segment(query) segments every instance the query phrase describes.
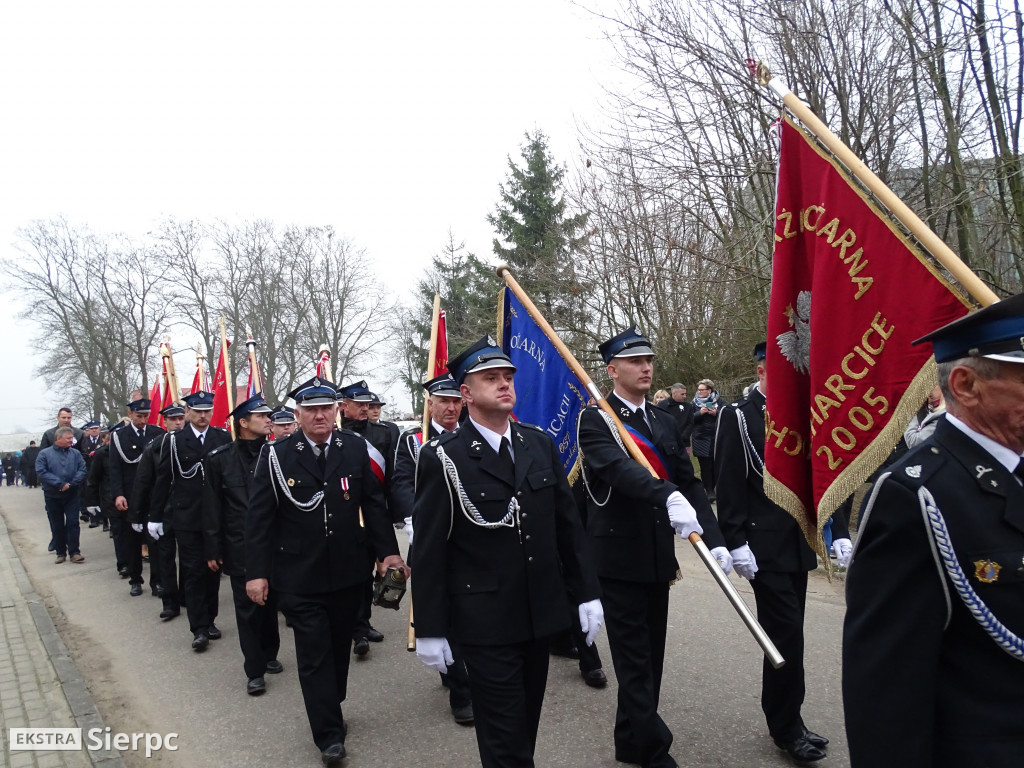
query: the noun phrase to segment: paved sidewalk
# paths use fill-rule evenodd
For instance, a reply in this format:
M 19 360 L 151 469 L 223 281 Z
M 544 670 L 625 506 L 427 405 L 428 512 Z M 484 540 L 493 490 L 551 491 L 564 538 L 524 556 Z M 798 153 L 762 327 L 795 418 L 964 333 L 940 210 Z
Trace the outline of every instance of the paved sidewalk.
M 83 728 L 83 734 L 89 729 L 105 727 L 92 698 L 56 629 L 43 601 L 35 591 L 9 537 L 5 519 L 0 515 L 0 660 L 0 742 L 3 746 L 3 764 L 12 768 L 84 768 L 88 766 L 107 768 L 124 768 L 120 756 L 114 751 L 47 751 L 10 751 L 9 729 L 22 727 Z

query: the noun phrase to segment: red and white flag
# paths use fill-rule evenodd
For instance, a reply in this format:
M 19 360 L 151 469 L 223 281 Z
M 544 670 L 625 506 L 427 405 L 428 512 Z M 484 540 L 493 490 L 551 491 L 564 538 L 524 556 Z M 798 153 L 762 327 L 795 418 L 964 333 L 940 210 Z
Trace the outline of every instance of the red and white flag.
M 931 344 L 912 346 L 910 342 L 965 314 L 971 305 L 877 204 L 811 136 L 788 118 L 781 125 L 781 150 L 778 176 L 772 281 L 767 334 L 765 489 L 768 496 L 796 518 L 810 544 L 822 554 L 821 530 L 835 509 L 861 485 L 892 451 L 908 422 L 937 382 Z
M 365 441 L 367 446 L 367 450 L 371 461 L 371 467 L 381 484 L 385 484 L 386 474 L 386 463 L 384 457 L 377 448 L 372 445 L 369 441 Z

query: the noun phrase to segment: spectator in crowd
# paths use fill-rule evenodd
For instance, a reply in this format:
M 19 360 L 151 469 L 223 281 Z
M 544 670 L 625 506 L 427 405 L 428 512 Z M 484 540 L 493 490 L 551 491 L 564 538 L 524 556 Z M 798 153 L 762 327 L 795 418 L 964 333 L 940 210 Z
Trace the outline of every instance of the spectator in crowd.
M 660 407 L 676 416 L 680 422 L 682 438 L 688 454 L 690 453 L 690 444 L 694 423 L 694 415 L 692 405 L 687 398 L 687 389 L 685 385 L 677 382 L 668 389 L 669 397 L 660 403 Z M 656 397 L 654 404 L 658 404 Z
M 929 395 L 927 400 L 911 421 L 904 433 L 904 439 L 908 449 L 915 447 L 933 434 L 939 421 L 946 413 L 945 404 L 940 386 L 936 385 Z
M 714 464 L 713 453 L 718 414 L 719 396 L 712 381 L 707 378 L 698 382 L 696 395 L 692 409 L 693 417 L 692 442 L 693 454 L 697 457 L 700 469 L 701 479 L 710 501 L 716 501 L 714 486 Z
M 40 445 L 40 450 L 47 448 L 54 444 L 56 431 L 61 427 L 69 427 L 72 431 L 72 446 L 76 446 L 82 438 L 83 434 L 82 430 L 71 426 L 73 414 L 69 407 L 63 407 L 59 409 L 57 417 L 57 426 L 53 427 L 45 432 L 42 437 Z
M 653 405 L 660 405 L 661 403 L 669 398 L 669 394 L 667 390 L 663 389 L 659 389 L 654 393 L 653 398 Z
M 85 562 L 79 548 L 80 528 L 79 522 L 80 490 L 86 479 L 86 467 L 81 452 L 71 448 L 74 436 L 71 426 L 57 428 L 53 438 L 54 444 L 48 448 L 41 450 L 36 461 L 36 472 L 43 486 L 45 506 L 51 529 L 57 564 L 64 563 L 70 553 L 71 562 L 78 563 Z
M 2 461 L 3 471 L 5 477 L 6 485 L 11 486 L 16 484 L 16 461 L 13 453 L 4 454 Z
M 24 484 L 27 487 L 33 488 L 38 487 L 38 478 L 35 469 L 35 462 L 40 449 L 34 440 L 22 451 L 21 464 L 21 470 Z

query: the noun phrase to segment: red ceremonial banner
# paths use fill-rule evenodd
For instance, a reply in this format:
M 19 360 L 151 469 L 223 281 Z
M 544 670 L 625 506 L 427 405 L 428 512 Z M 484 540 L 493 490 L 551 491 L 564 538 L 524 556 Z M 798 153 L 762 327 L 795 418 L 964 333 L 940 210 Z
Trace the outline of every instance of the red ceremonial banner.
M 147 424 L 163 427 L 163 416 L 158 412 L 162 409 L 161 382 L 166 382 L 166 361 L 163 360 L 164 372 L 156 377 L 149 397 L 150 401 L 150 412 L 147 420 Z M 166 389 L 166 383 L 164 383 L 164 389 Z
M 438 330 L 436 343 L 434 371 L 431 378 L 435 378 L 447 372 L 448 358 L 448 344 L 446 326 L 446 314 L 444 310 L 440 310 L 438 318 Z
M 214 426 L 222 428 L 230 428 L 228 416 L 231 411 L 229 400 L 228 386 L 225 370 L 225 350 L 221 351 L 214 378 L 213 387 L 214 400 L 210 423 Z M 227 341 L 225 346 L 230 347 L 231 342 Z
M 938 381 L 930 343 L 912 347 L 911 341 L 965 314 L 971 305 L 845 171 L 823 147 L 788 118 L 782 123 L 767 347 L 765 493 L 798 520 L 810 545 L 824 555 L 821 530 L 835 509 L 860 486 L 893 450 L 909 421 Z

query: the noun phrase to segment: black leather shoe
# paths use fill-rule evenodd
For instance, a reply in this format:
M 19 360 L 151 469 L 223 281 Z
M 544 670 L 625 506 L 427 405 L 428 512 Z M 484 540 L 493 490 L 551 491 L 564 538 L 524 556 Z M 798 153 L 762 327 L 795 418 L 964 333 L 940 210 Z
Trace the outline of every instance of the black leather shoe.
M 366 636 L 358 639 L 354 642 L 353 651 L 354 655 L 361 657 L 365 657 L 369 651 L 369 642 Z
M 552 644 L 549 649 L 551 655 L 578 660 L 579 658 L 579 651 L 575 646 L 562 644 Z
M 158 585 L 151 585 L 151 592 L 152 596 L 162 598 L 164 593 L 162 587 Z
M 105 521 L 102 525 L 102 532 L 108 532 L 110 531 L 109 524 Z
M 216 640 L 221 639 L 222 635 L 221 631 L 212 623 L 211 623 L 208 628 L 206 633 L 210 640 Z
M 805 728 L 803 735 L 804 739 L 816 747 L 823 749 L 830 743 L 828 739 Z
M 281 662 L 275 659 L 267 662 L 266 665 L 266 672 L 270 674 L 278 674 L 283 672 L 283 666 Z
M 142 584 L 132 584 L 130 588 L 129 594 L 133 597 L 142 595 Z
M 122 566 L 118 569 L 118 573 L 120 578 L 124 579 L 129 577 L 129 572 L 127 566 Z
M 452 715 L 456 723 L 463 725 L 469 725 L 474 723 L 474 714 L 472 704 L 461 707 L 452 709 Z
M 376 643 L 384 641 L 384 635 L 376 629 L 371 626 L 366 634 L 366 639 L 372 642 Z
M 176 605 L 169 605 L 165 603 L 163 609 L 158 616 L 162 619 L 166 621 L 174 618 L 180 615 L 180 607 Z
M 194 633 L 194 639 L 191 646 L 194 651 L 201 652 L 207 648 L 209 644 L 209 637 L 205 631 L 201 630 Z
M 346 750 L 343 743 L 338 743 L 329 746 L 322 751 L 322 759 L 323 765 L 328 767 L 341 765 L 346 755 Z
M 607 678 L 601 667 L 587 672 L 580 671 L 586 685 L 595 688 L 604 688 L 607 684 Z
M 775 744 L 781 749 L 787 752 L 793 760 L 799 763 L 807 763 L 817 761 L 823 759 L 827 756 L 825 752 L 811 743 L 801 736 L 790 742 L 784 742 L 779 740 L 775 740 Z
M 88 528 L 92 529 L 95 528 L 100 527 L 101 523 L 97 520 L 90 520 L 88 527 Z
M 253 696 L 257 696 L 266 692 L 266 684 L 263 677 L 257 677 L 248 679 L 246 689 L 247 694 Z

